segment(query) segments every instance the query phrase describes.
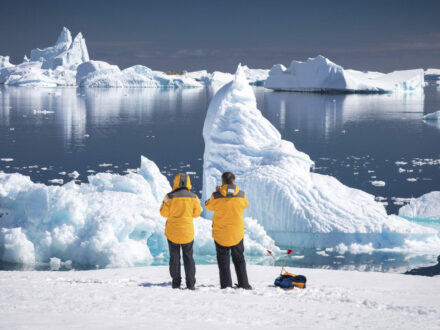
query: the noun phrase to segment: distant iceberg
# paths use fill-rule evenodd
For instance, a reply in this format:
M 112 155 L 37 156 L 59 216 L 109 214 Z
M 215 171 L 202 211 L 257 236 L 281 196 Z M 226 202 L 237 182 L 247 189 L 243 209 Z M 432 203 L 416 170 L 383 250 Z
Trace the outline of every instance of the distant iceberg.
M 440 69 L 430 68 L 428 68 L 428 69 L 424 71 L 425 78 L 431 80 L 436 80 L 440 78 Z
M 399 215 L 403 217 L 410 218 L 422 219 L 435 220 L 440 220 L 440 191 L 435 191 L 425 194 L 418 198 L 412 198 L 409 204 L 402 206 L 399 210 Z
M 375 72 L 364 72 L 353 70 L 347 70 L 320 55 L 314 58 L 309 58 L 306 62 L 292 61 L 289 67 L 287 68 L 280 64 L 274 65 L 270 71 L 265 84 L 266 88 L 275 90 L 288 91 L 327 92 L 339 92 L 352 93 L 357 92 L 370 93 L 404 92 L 409 91 L 422 90 L 425 85 L 423 69 L 396 71 L 386 74 Z
M 424 115 L 423 118 L 424 120 L 429 121 L 433 121 L 440 122 L 440 110 L 438 111 Z
M 186 72 L 184 73 L 185 77 L 191 78 L 204 83 L 209 87 L 213 87 L 215 91 L 217 90 L 234 79 L 234 75 L 230 73 L 227 73 L 219 71 L 214 71 L 213 73 L 209 73 L 205 70 L 200 70 L 202 71 Z M 269 74 L 269 70 L 265 69 L 252 69 L 245 65 L 242 67 L 245 75 L 250 85 L 257 86 L 263 86 Z
M 1 56 L 0 54 L 0 69 L 7 68 L 7 67 L 11 67 L 13 66 L 10 62 L 10 57 L 8 56 Z
M 30 61 L 36 62 L 38 61 L 42 62 L 41 69 L 51 69 L 53 70 L 60 66 L 61 66 L 67 69 L 75 69 L 80 64 L 89 60 L 89 56 L 85 41 L 80 31 L 72 42 L 71 32 L 64 26 L 57 40 L 55 45 L 44 49 L 35 49 L 31 51 Z
M 145 66 L 137 65 L 120 71 L 118 66 L 109 64 L 101 61 L 88 61 L 78 66 L 76 78 L 77 85 L 83 87 L 110 87 L 133 88 L 188 88 L 203 87 L 200 83 L 190 78 L 169 75 L 159 72 L 154 71 Z
M 203 199 L 209 198 L 220 180 L 221 172 L 232 171 L 237 175 L 237 184 L 245 191 L 250 202 L 247 214 L 259 222 L 278 245 L 285 247 L 291 246 L 302 247 L 335 247 L 338 243 L 351 244 L 372 244 L 373 248 L 395 248 L 404 246 L 410 242 L 427 242 L 440 249 L 440 241 L 435 230 L 417 225 L 395 215 L 388 215 L 382 204 L 376 202 L 373 195 L 346 186 L 333 177 L 310 172 L 314 164 L 308 155 L 295 149 L 293 143 L 283 140 L 279 132 L 257 109 L 255 96 L 245 77 L 243 69 L 239 66 L 234 80 L 219 90 L 210 103 L 203 129 L 203 134 L 205 145 L 203 175 Z M 212 216 L 205 211 L 205 217 Z
M 28 177 L 17 173 L 11 174 L 0 173 L 0 261 L 16 263 L 33 264 L 37 262 L 48 262 L 52 258 L 84 265 L 98 266 L 122 267 L 151 264 L 157 258 L 162 258 L 169 248 L 164 234 L 165 219 L 160 216 L 159 209 L 163 198 L 171 190 L 171 186 L 154 162 L 142 157 L 140 167 L 137 172 L 124 175 L 101 173 L 88 177 L 89 184 L 77 184 L 73 181 L 62 186 L 33 183 Z M 246 238 L 245 243 L 248 255 L 264 255 L 266 249 L 278 250 L 273 241 L 256 221 L 246 217 Z M 194 250 L 195 255 L 215 255 L 215 249 L 211 235 L 211 221 L 202 218 L 194 219 L 196 235 Z
M 71 32 L 64 26 L 54 46 L 41 49 L 33 49 L 29 60 L 26 56 L 21 64 L 16 65 L 10 64 L 8 56 L 0 56 L 0 84 L 15 86 L 50 87 L 63 86 L 98 87 L 156 88 L 185 88 L 202 87 L 201 83 L 189 77 L 168 75 L 164 73 L 152 70 L 139 64 L 121 71 L 118 66 L 99 61 L 90 61 L 88 52 L 84 37 L 80 33 L 72 40 Z

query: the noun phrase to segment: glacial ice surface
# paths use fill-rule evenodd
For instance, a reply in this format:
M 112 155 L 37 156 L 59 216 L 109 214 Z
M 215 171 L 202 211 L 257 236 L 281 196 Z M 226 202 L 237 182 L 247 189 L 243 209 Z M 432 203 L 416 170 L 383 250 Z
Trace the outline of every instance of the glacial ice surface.
M 372 248 L 391 248 L 423 240 L 427 240 L 439 249 L 440 241 L 435 230 L 415 224 L 395 215 L 388 215 L 383 205 L 375 201 L 373 195 L 346 186 L 333 177 L 310 172 L 314 164 L 308 155 L 295 149 L 294 144 L 281 138 L 280 132 L 257 110 L 255 96 L 245 77 L 242 67 L 239 66 L 234 80 L 221 88 L 211 101 L 203 128 L 203 135 L 205 144 L 203 182 L 203 200 L 209 198 L 220 180 L 221 172 L 232 171 L 237 175 L 237 183 L 246 193 L 251 205 L 245 213 L 257 220 L 279 246 L 324 247 L 334 247 L 340 243 L 372 244 Z M 211 217 L 209 213 L 205 211 L 204 217 Z
M 0 173 L 0 261 L 27 264 L 34 264 L 38 262 L 49 262 L 51 258 L 57 258 L 64 262 L 69 261 L 84 265 L 119 267 L 150 264 L 154 259 L 162 257 L 169 251 L 164 233 L 165 219 L 160 216 L 159 209 L 163 198 L 171 189 L 170 183 L 153 162 L 142 156 L 140 168 L 136 172 L 123 175 L 100 173 L 88 177 L 89 183 L 76 184 L 74 180 L 61 186 L 33 183 L 28 177 L 17 173 L 11 174 Z M 246 236 L 245 244 L 247 254 L 260 256 L 265 253 L 265 249 L 278 250 L 273 241 L 256 220 L 246 218 Z M 215 249 L 211 235 L 211 221 L 201 218 L 194 219 L 196 236 L 194 248 L 195 255 L 215 255 Z
M 355 70 L 347 70 L 320 55 L 314 58 L 309 58 L 306 62 L 292 61 L 289 67 L 285 68 L 283 65 L 279 64 L 273 66 L 265 83 L 265 87 L 269 89 L 292 91 L 303 91 L 320 92 L 324 91 L 345 92 L 365 92 L 372 93 L 401 92 L 418 90 L 422 90 L 425 85 L 423 69 L 396 71 L 386 74 L 375 72 L 363 72 Z
M 403 217 L 410 218 L 424 219 L 433 220 L 440 220 L 440 191 L 435 191 L 425 194 L 418 198 L 412 198 L 409 203 L 403 206 L 399 210 L 399 215 Z

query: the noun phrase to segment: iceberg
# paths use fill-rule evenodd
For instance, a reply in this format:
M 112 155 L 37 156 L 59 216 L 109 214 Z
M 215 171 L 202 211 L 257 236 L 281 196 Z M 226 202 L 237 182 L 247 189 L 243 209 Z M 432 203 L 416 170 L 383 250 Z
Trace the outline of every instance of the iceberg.
M 29 60 L 25 55 L 23 62 L 15 66 L 9 63 L 9 56 L 0 56 L 0 84 L 19 86 L 46 87 L 67 86 L 96 87 L 123 87 L 130 88 L 134 87 L 143 88 L 147 87 L 158 88 L 187 88 L 202 87 L 202 84 L 189 77 L 174 75 L 168 75 L 164 73 L 152 70 L 144 66 L 138 65 L 122 70 L 117 66 L 101 61 L 94 61 L 90 60 L 85 40 L 80 31 L 72 41 L 71 31 L 64 27 L 54 46 L 41 49 L 33 49 Z
M 54 46 L 49 47 L 42 49 L 35 49 L 31 51 L 30 61 L 38 61 L 42 62 L 42 69 L 54 69 L 60 66 L 67 68 L 75 68 L 80 64 L 89 60 L 88 52 L 85 41 L 80 31 L 72 41 L 71 32 L 64 26 Z
M 208 86 L 212 87 L 217 90 L 234 79 L 234 74 L 216 71 L 210 74 L 205 70 L 199 70 L 201 71 L 187 72 L 184 73 L 185 77 L 192 78 L 198 81 L 203 82 Z M 263 86 L 269 74 L 269 70 L 263 69 L 250 69 L 247 65 L 242 66 L 245 75 L 250 85 L 257 86 Z
M 285 68 L 283 65 L 279 64 L 273 66 L 265 83 L 265 87 L 269 89 L 286 91 L 327 92 L 362 93 L 377 93 L 400 92 L 422 90 L 425 85 L 423 69 L 396 71 L 387 74 L 376 72 L 363 72 L 355 70 L 347 70 L 320 55 L 314 58 L 309 58 L 306 62 L 292 61 L 289 67 Z
M 435 80 L 439 78 L 440 78 L 440 69 L 430 68 L 428 68 L 428 69 L 424 71 L 425 78 L 429 80 Z
M 409 203 L 403 206 L 399 210 L 399 215 L 406 218 L 417 219 L 440 220 L 440 191 L 435 191 L 425 194 L 418 198 L 412 198 Z
M 314 164 L 307 154 L 297 150 L 293 143 L 282 139 L 280 133 L 257 109 L 255 95 L 245 76 L 243 68 L 239 65 L 234 80 L 220 89 L 210 103 L 203 128 L 203 135 L 205 144 L 203 174 L 203 200 L 209 199 L 219 181 L 222 171 L 233 171 L 237 177 L 237 184 L 245 191 L 250 203 L 246 215 L 256 219 L 280 247 L 313 247 L 317 248 L 334 247 L 341 242 L 347 245 L 354 243 L 365 245 L 371 243 L 373 248 L 392 248 L 405 245 L 412 241 L 428 240 L 439 249 L 440 241 L 436 230 L 415 224 L 395 215 L 388 215 L 383 205 L 375 200 L 373 195 L 346 186 L 333 177 L 311 172 Z M 211 214 L 205 211 L 204 216 L 210 218 Z
M 0 71 L 0 84 L 18 86 L 45 87 L 72 86 L 76 85 L 75 79 L 77 66 L 83 62 L 90 60 L 85 42 L 85 40 L 80 32 L 72 41 L 71 32 L 64 27 L 55 45 L 44 49 L 36 49 L 32 50 L 30 60 L 25 56 L 23 62 L 17 65 L 10 65 L 9 58 L 1 60 Z
M 83 87 L 108 87 L 131 88 L 190 88 L 203 87 L 200 83 L 191 78 L 169 75 L 149 69 L 150 68 L 140 65 L 136 65 L 120 71 L 118 66 L 109 64 L 101 61 L 87 61 L 77 67 L 76 81 L 77 85 Z
M 0 54 L 0 69 L 7 68 L 7 67 L 11 67 L 14 65 L 10 63 L 10 57 L 8 56 L 1 56 Z
M 16 173 L 10 174 L 0 173 L 0 261 L 24 264 L 47 263 L 53 258 L 72 262 L 76 264 L 104 267 L 121 267 L 150 264 L 157 258 L 162 258 L 168 251 L 167 243 L 164 233 L 165 219 L 160 216 L 159 210 L 163 197 L 171 190 L 171 186 L 154 162 L 141 156 L 141 166 L 137 171 L 124 175 L 100 173 L 88 177 L 89 183 L 76 184 L 73 180 L 61 186 L 34 183 L 26 176 Z M 263 255 L 266 249 L 274 249 L 279 251 L 272 240 L 255 220 L 249 218 L 245 219 L 247 238 L 245 242 L 248 255 Z M 215 255 L 215 248 L 211 235 L 211 221 L 202 218 L 194 219 L 196 236 L 194 248 L 195 255 Z
M 423 116 L 423 120 L 430 121 L 434 121 L 439 122 L 440 120 L 440 110 L 435 112 L 427 114 Z
M 48 70 L 41 70 L 41 62 L 24 62 L 15 66 L 7 67 L 0 70 L 0 82 L 6 85 L 21 86 L 29 86 L 36 87 L 34 86 L 45 87 L 55 87 L 59 85 L 57 79 L 49 74 Z

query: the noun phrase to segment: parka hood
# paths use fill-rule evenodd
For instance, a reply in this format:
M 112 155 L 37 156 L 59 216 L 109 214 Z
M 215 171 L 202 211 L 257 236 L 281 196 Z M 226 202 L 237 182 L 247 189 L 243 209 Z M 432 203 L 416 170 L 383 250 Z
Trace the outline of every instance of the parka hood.
M 225 184 L 223 185 L 222 185 L 219 191 L 219 193 L 223 196 L 225 196 L 229 194 L 236 195 L 237 195 L 239 191 L 239 187 L 237 185 L 233 184 Z
M 192 188 L 190 177 L 188 174 L 184 173 L 178 173 L 174 179 L 173 186 L 173 191 L 176 190 L 180 188 L 184 188 L 188 189 L 189 192 Z

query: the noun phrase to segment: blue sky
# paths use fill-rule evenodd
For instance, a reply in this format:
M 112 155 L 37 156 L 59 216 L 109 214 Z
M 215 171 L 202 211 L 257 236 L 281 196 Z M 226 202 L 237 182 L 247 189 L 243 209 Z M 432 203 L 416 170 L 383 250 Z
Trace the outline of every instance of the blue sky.
M 19 62 L 33 48 L 50 46 L 55 42 L 62 27 L 66 25 L 74 34 L 81 31 L 85 37 L 91 57 L 124 67 L 136 64 L 142 64 L 158 70 L 195 70 L 200 69 L 233 71 L 239 61 L 252 67 L 268 68 L 277 63 L 289 64 L 292 59 L 304 59 L 321 54 L 348 68 L 385 71 L 421 67 L 440 67 L 440 1 L 373 0 L 365 1 L 342 1 L 221 0 L 190 1 L 176 0 L 148 1 L 99 1 L 20 0 L 3 2 L 0 24 L 0 55 L 10 55 L 13 63 Z

